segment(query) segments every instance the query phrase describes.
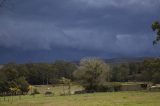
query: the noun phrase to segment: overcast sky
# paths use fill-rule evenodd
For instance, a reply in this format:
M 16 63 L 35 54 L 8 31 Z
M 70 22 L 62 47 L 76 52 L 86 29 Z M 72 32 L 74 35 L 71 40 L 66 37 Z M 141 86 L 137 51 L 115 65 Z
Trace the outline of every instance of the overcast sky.
M 153 46 L 152 42 L 155 37 L 155 33 L 151 29 L 151 23 L 156 20 L 160 20 L 160 0 L 8 0 L 4 5 L 3 3 L 3 8 L 0 8 L 0 63 L 4 63 L 12 61 L 18 62 L 39 61 L 53 61 L 57 59 L 77 60 L 83 57 L 94 56 L 104 58 L 138 57 L 159 56 L 160 54 L 160 44 Z

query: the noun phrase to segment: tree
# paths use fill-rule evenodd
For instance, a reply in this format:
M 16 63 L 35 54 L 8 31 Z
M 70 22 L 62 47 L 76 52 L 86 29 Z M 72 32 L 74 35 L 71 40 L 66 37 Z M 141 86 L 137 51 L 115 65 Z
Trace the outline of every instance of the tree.
M 140 79 L 139 80 L 142 69 L 141 71 L 142 63 L 143 62 L 132 62 L 130 63 L 129 64 L 129 73 L 128 80 L 133 81 L 139 81 Z
M 55 70 L 55 75 L 57 76 L 54 76 L 58 78 L 56 79 L 61 79 L 59 78 L 64 77 L 69 79 L 73 79 L 73 73 L 76 69 L 76 65 L 73 63 L 61 60 L 57 60 L 59 61 L 55 61 L 53 65 L 53 67 Z
M 149 59 L 145 60 L 142 64 L 143 64 L 141 70 L 142 70 L 141 79 L 142 81 L 146 81 L 156 83 L 160 83 L 160 77 L 159 79 L 160 71 L 160 59 L 158 58 L 154 58 L 156 59 Z
M 1 70 L 5 75 L 8 81 L 12 81 L 18 77 L 17 66 L 17 64 L 15 63 L 8 63 L 10 64 L 6 64 Z
M 29 85 L 27 81 L 26 81 L 23 73 L 19 71 L 17 71 L 19 67 L 17 64 L 14 63 L 10 63 L 6 65 L 0 70 L 0 86 L 1 84 L 0 91 L 2 93 L 11 93 L 12 95 L 17 93 L 19 89 L 22 93 L 24 92 L 28 92 L 28 87 Z M 20 69 L 22 69 L 21 67 Z
M 104 82 L 109 81 L 110 78 L 109 75 L 110 77 L 109 72 L 109 66 L 103 61 L 99 59 L 95 58 L 85 58 L 80 61 L 80 65 L 76 71 L 75 70 L 74 75 L 78 80 L 82 81 L 80 82 L 86 89 L 87 90 L 96 90 L 96 87 L 100 85 L 106 83 Z
M 152 27 L 153 31 L 155 31 L 157 35 L 155 40 L 153 41 L 153 45 L 157 44 L 157 43 L 160 39 L 160 23 L 157 21 L 156 21 L 152 23 Z
M 19 77 L 21 78 L 16 79 L 16 82 L 19 89 L 22 93 L 23 94 L 28 92 L 29 90 L 29 84 L 24 77 Z
M 8 85 L 6 74 L 5 76 L 4 72 L 0 71 L 0 93 L 8 92 L 9 90 L 9 83 Z
M 29 73 L 27 68 L 25 64 L 18 64 L 17 67 L 18 77 L 27 77 Z
M 60 81 L 63 85 L 63 95 L 66 95 L 65 90 L 65 86 L 68 86 L 68 93 L 70 96 L 71 92 L 71 80 L 64 77 L 62 77 Z
M 112 68 L 112 81 L 123 82 L 128 81 L 129 69 L 128 65 L 124 64 L 120 64 L 115 66 Z
M 52 76 L 51 76 L 54 71 L 54 67 L 53 69 L 50 64 L 44 63 L 40 63 L 36 65 L 37 69 L 37 70 L 39 74 L 38 77 L 39 75 L 39 79 L 43 81 L 43 85 L 45 84 L 49 85 L 47 84 L 51 83 Z

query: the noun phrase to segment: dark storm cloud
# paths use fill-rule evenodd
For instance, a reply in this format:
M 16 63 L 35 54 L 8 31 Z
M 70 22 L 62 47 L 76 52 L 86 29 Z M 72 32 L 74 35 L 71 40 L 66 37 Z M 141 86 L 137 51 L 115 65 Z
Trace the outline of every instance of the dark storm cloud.
M 152 41 L 154 38 L 154 34 L 150 28 L 150 24 L 155 20 L 160 19 L 160 14 L 158 14 L 160 10 L 160 0 L 95 0 L 13 0 L 11 1 L 7 1 L 4 8 L 0 11 L 1 15 L 0 24 L 0 46 L 7 48 L 16 48 L 24 50 L 42 50 L 51 51 L 55 48 L 63 47 L 69 49 L 67 50 L 74 51 L 70 48 L 75 48 L 76 50 L 87 51 L 102 52 L 105 54 L 99 53 L 97 53 L 96 56 L 99 54 L 103 57 L 108 57 L 112 54 L 112 57 L 125 56 L 136 56 L 155 55 L 160 53 L 159 47 L 152 47 Z M 95 53 L 90 52 L 91 55 Z

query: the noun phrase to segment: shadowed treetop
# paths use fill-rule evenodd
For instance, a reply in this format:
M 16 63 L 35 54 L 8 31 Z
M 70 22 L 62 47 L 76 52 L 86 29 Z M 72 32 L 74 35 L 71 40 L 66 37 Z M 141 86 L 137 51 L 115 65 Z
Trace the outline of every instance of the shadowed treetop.
M 153 31 L 155 31 L 157 35 L 155 40 L 153 41 L 153 45 L 157 44 L 157 43 L 160 39 L 160 23 L 157 21 L 156 21 L 152 23 L 152 27 Z

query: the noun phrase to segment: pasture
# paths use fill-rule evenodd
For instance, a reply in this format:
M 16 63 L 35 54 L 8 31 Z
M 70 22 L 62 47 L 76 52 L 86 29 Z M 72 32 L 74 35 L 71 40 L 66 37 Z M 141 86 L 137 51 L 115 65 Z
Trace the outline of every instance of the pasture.
M 63 86 L 57 86 L 59 87 L 55 87 L 48 89 L 55 91 L 55 95 L 53 96 L 46 96 L 43 94 L 39 94 L 34 96 L 30 95 L 23 96 L 19 97 L 19 96 L 10 97 L 6 97 L 4 102 L 3 97 L 0 97 L 0 106 L 160 106 L 160 99 L 159 101 L 160 96 L 160 92 L 156 92 L 138 91 L 120 92 L 110 92 L 102 93 L 84 94 L 77 95 L 63 96 L 59 96 L 60 91 L 61 93 L 62 87 Z M 48 90 L 46 89 L 52 86 L 37 86 L 37 89 L 41 91 L 39 92 L 45 92 L 42 90 Z M 75 87 L 72 87 L 72 91 L 75 90 L 80 89 L 82 89 L 77 86 L 73 86 Z

